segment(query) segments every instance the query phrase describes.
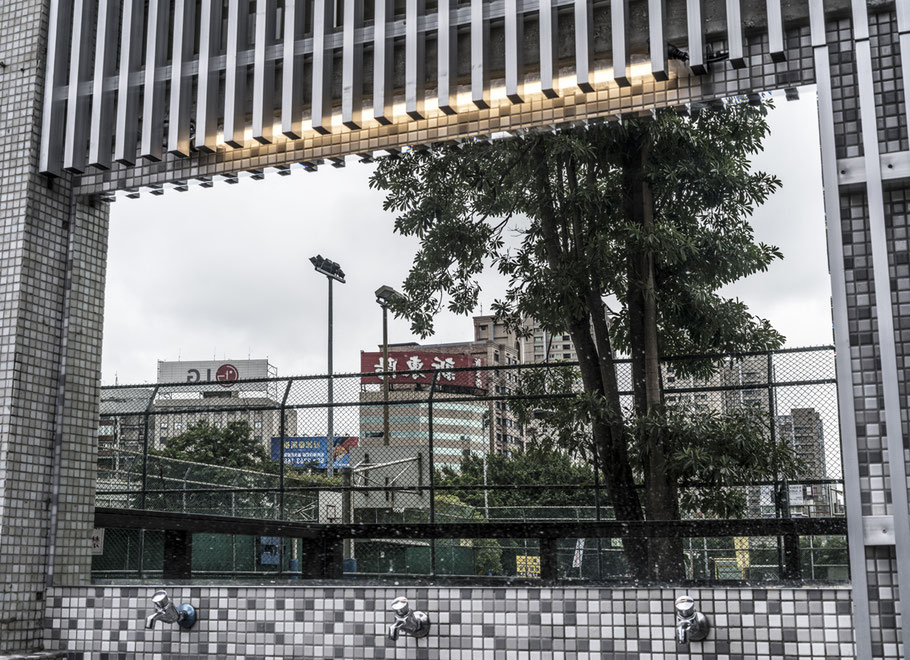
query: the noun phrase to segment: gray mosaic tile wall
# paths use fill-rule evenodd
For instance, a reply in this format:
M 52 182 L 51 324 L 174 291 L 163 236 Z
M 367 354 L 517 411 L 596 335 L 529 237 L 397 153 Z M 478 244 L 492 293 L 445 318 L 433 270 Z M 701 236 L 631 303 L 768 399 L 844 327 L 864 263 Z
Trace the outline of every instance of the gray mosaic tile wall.
M 840 217 L 843 246 L 843 261 L 846 289 L 853 392 L 862 516 L 889 516 L 895 513 L 893 497 L 908 497 L 906 488 L 892 489 L 888 447 L 887 407 L 883 379 L 879 327 L 880 311 L 877 307 L 871 224 L 878 221 L 870 209 L 870 192 L 865 185 L 840 187 Z M 838 159 L 860 156 L 876 145 L 880 155 L 907 152 L 907 120 L 902 81 L 905 53 L 901 52 L 897 15 L 889 10 L 869 14 L 869 38 L 877 141 L 863 146 L 859 78 L 864 74 L 859 69 L 852 22 L 847 17 L 827 24 L 835 125 L 835 143 Z M 906 458 L 910 413 L 906 396 L 910 362 L 910 338 L 908 320 L 910 313 L 910 252 L 908 248 L 908 187 L 891 185 L 884 188 L 884 216 L 891 302 L 897 358 L 901 432 Z M 900 618 L 899 571 L 895 546 L 865 547 L 865 567 L 869 605 L 872 658 L 905 658 Z M 908 521 L 897 518 L 895 524 L 906 525 Z
M 532 660 L 625 658 L 642 660 L 669 657 L 758 660 L 792 658 L 854 658 L 850 590 L 846 588 L 804 589 L 712 589 L 486 588 L 244 587 L 172 587 L 167 591 L 175 603 L 188 602 L 198 608 L 199 621 L 192 631 L 179 631 L 175 625 L 158 624 L 153 631 L 144 630 L 144 618 L 153 611 L 150 600 L 154 586 L 102 586 L 49 591 L 47 602 L 47 649 L 65 649 L 73 660 L 180 657 L 187 659 L 218 657 L 272 658 L 416 658 L 448 660 Z M 705 642 L 692 642 L 689 653 L 678 651 L 674 639 L 673 601 L 681 594 L 693 595 L 714 626 Z M 408 597 L 413 608 L 428 612 L 434 625 L 429 637 L 423 640 L 400 638 L 396 644 L 385 639 L 386 629 L 392 618 L 387 605 L 400 594 Z
M 91 528 L 95 463 L 92 451 L 97 405 L 106 236 L 107 204 L 75 200 L 69 179 L 50 180 L 37 175 L 37 138 L 39 130 L 47 4 L 33 0 L 9 0 L 0 4 L 0 170 L 0 428 L 0 653 L 39 649 L 42 643 L 45 587 L 48 579 L 49 539 L 55 538 L 54 564 L 60 583 L 85 583 L 89 574 L 89 533 Z M 57 519 L 61 525 L 51 534 L 52 521 Z
M 672 590 L 593 589 L 404 589 L 418 605 L 439 613 L 439 631 L 420 648 L 411 640 L 392 646 L 381 639 L 388 600 L 402 592 L 376 588 L 182 588 L 171 595 L 200 603 L 203 618 L 196 632 L 144 631 L 140 622 L 149 612 L 150 587 L 87 587 L 94 472 L 93 433 L 100 352 L 107 208 L 104 203 L 74 198 L 68 179 L 49 180 L 35 175 L 47 7 L 41 0 L 3 0 L 0 11 L 0 249 L 0 639 L 0 654 L 47 647 L 92 657 L 248 655 L 252 657 L 423 657 L 456 658 L 492 657 L 660 657 L 677 654 L 670 641 Z M 694 594 L 719 625 L 709 641 L 691 655 L 699 657 L 853 657 L 849 590 L 843 589 L 694 590 Z M 846 276 L 851 368 L 841 382 L 853 382 L 863 514 L 880 515 L 893 512 L 877 320 L 883 312 L 875 306 L 869 200 L 861 187 L 840 189 L 841 232 Z M 647 81 L 628 91 L 600 90 L 587 111 L 581 94 L 531 108 L 526 117 L 472 113 L 478 133 L 526 123 L 557 122 L 598 114 L 811 82 L 813 78 L 808 27 L 799 25 L 787 32 L 788 62 L 776 65 L 766 60 L 764 36 L 749 36 L 747 69 L 726 69 L 709 83 L 681 81 L 666 91 Z M 246 148 L 231 156 L 147 166 L 130 179 L 98 174 L 84 178 L 82 191 L 100 191 L 124 183 L 139 186 L 387 146 L 463 135 L 473 130 L 438 120 L 427 127 L 365 130 L 362 144 L 342 144 L 338 136 L 315 138 L 299 145 Z M 896 17 L 889 3 L 876 3 L 869 18 L 877 144 L 880 153 L 899 154 L 908 150 L 906 108 L 901 78 L 910 54 L 901 51 Z M 908 186 L 890 184 L 885 197 L 891 299 L 900 374 L 902 424 L 910 425 L 905 385 L 910 377 L 910 337 L 904 319 L 910 311 L 910 278 L 905 271 Z M 862 156 L 857 57 L 851 20 L 845 17 L 827 23 L 838 158 Z M 865 547 L 873 658 L 904 657 L 897 578 L 908 562 L 891 547 Z M 904 460 L 910 470 L 909 433 L 904 429 Z

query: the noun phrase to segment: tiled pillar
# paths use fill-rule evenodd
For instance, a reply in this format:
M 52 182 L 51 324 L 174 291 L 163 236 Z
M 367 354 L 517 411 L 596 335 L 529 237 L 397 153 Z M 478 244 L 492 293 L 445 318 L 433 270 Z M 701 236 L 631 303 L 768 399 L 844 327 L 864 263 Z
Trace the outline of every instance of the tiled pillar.
M 886 8 L 868 14 L 864 0 L 852 2 L 852 15 L 822 20 L 819 1 L 813 0 L 812 40 L 816 59 L 824 179 L 838 367 L 840 414 L 854 608 L 856 654 L 859 659 L 904 657 L 902 630 L 907 631 L 910 614 L 900 603 L 910 601 L 910 565 L 896 558 L 910 556 L 910 528 L 906 482 L 907 392 L 910 340 L 906 330 L 910 316 L 910 273 L 908 269 L 907 198 L 910 191 L 905 180 L 885 183 L 894 158 L 908 158 L 908 132 L 902 66 L 910 56 L 899 47 L 909 45 L 898 26 L 907 20 Z
M 106 203 L 74 198 L 69 179 L 49 179 L 37 174 L 38 132 L 42 99 L 47 5 L 40 0 L 9 0 L 0 5 L 0 167 L 0 654 L 38 649 L 42 641 L 45 587 L 49 584 L 79 584 L 89 579 L 95 465 L 94 448 L 100 363 L 101 324 L 108 211 Z

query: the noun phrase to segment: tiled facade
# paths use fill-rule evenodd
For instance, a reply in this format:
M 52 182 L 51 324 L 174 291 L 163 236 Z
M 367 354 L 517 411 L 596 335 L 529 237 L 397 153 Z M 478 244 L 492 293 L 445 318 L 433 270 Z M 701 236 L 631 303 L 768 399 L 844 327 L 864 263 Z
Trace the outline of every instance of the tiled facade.
M 877 154 L 909 161 L 904 86 L 910 58 L 910 17 L 886 2 L 853 1 L 854 19 L 847 11 L 821 18 L 822 2 L 811 0 L 812 22 L 796 22 L 785 34 L 787 61 L 775 64 L 768 58 L 765 35 L 748 35 L 745 69 L 717 65 L 709 77 L 695 78 L 675 62 L 668 83 L 656 83 L 646 76 L 627 89 L 604 83 L 588 95 L 568 90 L 559 98 L 410 121 L 239 149 L 220 148 L 215 154 L 90 174 L 75 182 L 38 176 L 37 164 L 48 6 L 36 0 L 6 0 L 0 8 L 0 323 L 0 654 L 64 648 L 76 657 L 403 657 L 484 658 L 630 657 L 651 658 L 677 655 L 671 640 L 673 590 L 570 588 L 391 589 L 367 587 L 173 587 L 172 597 L 199 605 L 202 618 L 196 631 L 142 630 L 153 587 L 87 587 L 95 471 L 95 442 L 107 212 L 106 204 L 84 195 L 398 147 L 617 114 L 748 92 L 819 82 L 821 108 L 826 192 L 848 500 L 857 503 L 850 517 L 854 591 L 839 589 L 692 590 L 716 628 L 707 642 L 691 647 L 693 657 L 905 657 L 900 592 L 908 593 L 906 489 L 892 477 L 910 472 L 906 386 L 910 356 L 907 221 L 908 174 L 879 167 Z M 387 602 L 403 592 L 438 618 L 438 628 L 423 646 L 406 639 L 393 646 L 382 639 Z M 896 516 L 897 546 L 864 546 L 862 516 Z M 863 173 L 847 182 L 840 175 L 858 167 Z
M 56 584 L 84 584 L 89 576 L 95 474 L 94 435 L 98 411 L 97 386 L 99 380 L 108 204 L 74 196 L 71 180 L 50 180 L 37 174 L 37 148 L 47 8 L 44 3 L 28 0 L 4 2 L 0 11 L 0 134 L 0 423 L 0 653 L 41 648 L 46 584 L 52 578 Z
M 430 660 L 535 660 L 624 658 L 646 660 L 666 657 L 759 660 L 799 657 L 807 659 L 853 658 L 850 589 L 680 589 L 395 587 L 171 587 L 168 592 L 174 603 L 188 602 L 197 608 L 199 619 L 194 630 L 180 631 L 177 626 L 158 623 L 153 631 L 143 629 L 154 587 L 99 586 L 48 592 L 48 648 L 68 648 L 72 660 L 96 660 L 140 657 L 154 659 L 179 656 L 191 660 L 215 657 L 266 658 L 422 658 Z M 689 652 L 676 650 L 674 599 L 683 594 L 692 595 L 713 626 L 706 641 L 691 642 Z M 427 639 L 401 638 L 395 643 L 384 638 L 392 617 L 388 604 L 401 594 L 408 597 L 413 609 L 428 612 L 433 626 Z M 95 622 L 93 626 L 80 625 L 84 619 Z

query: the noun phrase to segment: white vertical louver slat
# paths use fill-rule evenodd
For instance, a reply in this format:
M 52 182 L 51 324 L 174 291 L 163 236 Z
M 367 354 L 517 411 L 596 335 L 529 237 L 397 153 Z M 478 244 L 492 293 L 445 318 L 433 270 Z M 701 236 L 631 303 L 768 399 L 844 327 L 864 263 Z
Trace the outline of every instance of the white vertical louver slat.
M 406 60 L 405 65 L 405 99 L 406 113 L 413 119 L 418 120 L 424 118 L 425 94 L 425 32 L 418 30 L 418 23 L 425 14 L 425 0 L 406 0 L 405 35 Z
M 693 73 L 697 75 L 705 75 L 708 71 L 705 61 L 705 50 L 703 32 L 703 0 L 686 0 L 687 9 L 687 22 L 689 66 Z
M 303 37 L 307 5 L 306 0 L 285 0 L 282 51 L 282 91 L 281 110 L 282 132 L 287 138 L 298 139 L 303 136 L 304 76 L 304 57 L 296 53 L 296 41 Z
M 226 65 L 225 76 L 224 115 L 224 143 L 232 147 L 241 149 L 244 145 L 246 84 L 247 80 L 247 64 L 241 63 L 240 54 L 247 48 L 248 39 L 249 0 L 229 0 L 228 7 Z
M 539 43 L 540 77 L 542 94 L 547 98 L 557 98 L 559 94 L 555 84 L 558 77 L 558 12 L 552 0 L 539 0 Z
M 140 157 L 153 162 L 159 161 L 163 158 L 164 128 L 164 100 L 165 82 L 162 70 L 166 62 L 167 54 L 166 50 L 169 32 L 169 0 L 148 0 L 148 9 L 145 65 L 143 89 L 142 128 L 141 136 Z
M 344 0 L 343 49 L 342 58 L 342 123 L 348 128 L 353 130 L 360 128 L 362 124 L 363 86 L 363 42 L 356 39 L 357 33 L 363 26 L 363 0 Z
M 138 146 L 139 116 L 139 85 L 132 84 L 130 78 L 139 71 L 144 23 L 144 10 L 145 0 L 124 0 L 123 12 L 120 35 L 120 56 L 119 60 L 114 160 L 129 167 L 135 164 Z
M 200 15 L 198 70 L 195 133 L 195 147 L 200 151 L 210 153 L 215 151 L 217 143 L 217 129 L 219 100 L 219 72 L 214 67 L 214 59 L 219 56 L 222 32 L 223 0 L 201 0 Z
M 766 0 L 769 47 L 770 57 L 773 62 L 782 62 L 786 60 L 782 17 L 781 0 Z
M 471 30 L 471 95 L 472 101 L 477 108 L 484 109 L 489 108 L 490 98 L 489 52 L 490 38 L 489 22 L 484 18 L 484 0 L 471 0 L 470 10 Z
M 577 81 L 578 88 L 584 93 L 593 92 L 593 64 L 592 60 L 593 46 L 593 9 L 592 0 L 574 0 L 575 35 L 575 58 Z
M 390 125 L 393 120 L 393 73 L 394 67 L 393 48 L 394 42 L 390 33 L 391 22 L 394 16 L 394 0 L 374 0 L 373 65 L 373 118 L 382 125 Z
M 631 83 L 628 72 L 629 68 L 628 21 L 629 13 L 628 0 L 611 0 L 610 4 L 611 12 L 612 44 L 612 77 L 619 86 L 629 86 Z
M 268 57 L 268 49 L 275 43 L 275 30 L 276 0 L 257 0 L 256 6 L 254 58 L 252 126 L 252 138 L 261 144 L 271 143 L 273 139 L 275 88 L 275 60 Z
M 197 5 L 196 0 L 174 0 L 173 41 L 172 45 L 170 103 L 168 118 L 168 152 L 179 157 L 188 157 L 190 153 L 190 120 L 192 76 L 188 73 L 187 68 L 193 57 L 196 10 Z
M 39 170 L 44 173 L 58 175 L 62 174 L 62 168 L 64 133 L 64 116 L 66 108 L 66 100 L 62 98 L 55 98 L 55 90 L 65 84 L 67 73 L 66 64 L 68 57 L 67 46 L 68 36 L 71 30 L 72 4 L 71 0 L 50 0 L 49 13 L 48 44 L 46 67 L 41 139 L 39 149 Z
M 648 0 L 649 24 L 649 41 L 651 72 L 656 81 L 666 81 L 668 77 L 667 47 L 665 33 L 665 0 Z
M 334 0 L 314 0 L 313 33 L 311 114 L 312 128 L 321 134 L 331 133 L 332 90 L 334 65 L 334 52 L 329 40 L 334 28 Z
M 457 101 L 458 73 L 457 67 L 458 37 L 457 25 L 454 20 L 454 12 L 458 3 L 454 0 L 438 0 L 437 64 L 438 98 L 438 105 L 440 110 L 447 115 L 457 114 Z
M 94 76 L 92 86 L 92 102 L 89 147 L 89 165 L 102 170 L 111 169 L 113 149 L 115 92 L 112 88 L 105 90 L 105 80 L 116 74 L 115 59 L 119 29 L 120 0 L 99 0 L 95 47 Z
M 77 173 L 83 173 L 87 165 L 87 151 L 90 97 L 79 93 L 80 84 L 89 80 L 91 73 L 91 48 L 95 19 L 96 0 L 74 0 L 72 32 L 67 97 L 67 106 L 63 166 L 65 170 Z

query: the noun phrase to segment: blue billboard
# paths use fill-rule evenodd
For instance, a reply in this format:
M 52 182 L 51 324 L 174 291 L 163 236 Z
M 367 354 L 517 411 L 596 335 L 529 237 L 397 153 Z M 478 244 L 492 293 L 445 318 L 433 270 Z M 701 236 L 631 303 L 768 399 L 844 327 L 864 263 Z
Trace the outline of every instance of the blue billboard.
M 284 442 L 284 458 L 285 464 L 297 467 L 308 467 L 320 469 L 326 469 L 328 464 L 329 449 L 327 436 L 310 436 L 308 437 L 285 437 Z M 358 440 L 357 436 L 335 436 L 332 453 L 334 457 L 333 469 L 350 467 L 350 448 L 357 446 Z M 281 438 L 273 437 L 271 441 L 271 460 L 281 460 Z

